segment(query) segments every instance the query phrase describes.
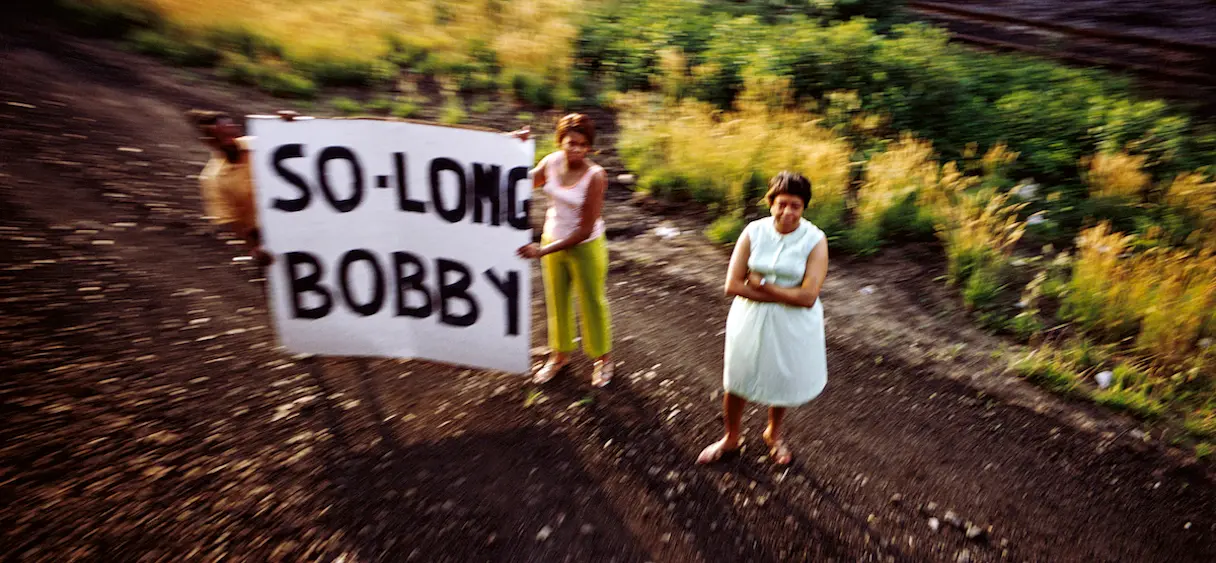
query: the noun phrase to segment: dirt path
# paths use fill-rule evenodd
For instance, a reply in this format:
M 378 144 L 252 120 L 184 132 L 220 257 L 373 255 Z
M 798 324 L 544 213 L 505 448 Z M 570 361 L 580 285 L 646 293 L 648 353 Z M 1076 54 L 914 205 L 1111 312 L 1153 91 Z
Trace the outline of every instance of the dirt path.
M 256 272 L 202 222 L 194 175 L 205 156 L 180 118 L 180 110 L 199 105 L 248 112 L 274 110 L 273 100 L 226 88 L 112 49 L 48 34 L 7 34 L 0 43 L 0 304 L 0 553 L 18 560 L 481 561 L 1210 561 L 1216 559 L 1216 481 L 1174 451 L 1137 438 L 1129 422 L 1083 406 L 1065 404 L 1000 374 L 1002 344 L 969 326 L 935 282 L 928 251 L 904 249 L 861 264 L 837 259 L 824 296 L 829 316 L 830 383 L 825 395 L 793 415 L 791 432 L 797 463 L 778 471 L 760 458 L 758 412 L 748 415 L 749 448 L 739 460 L 712 470 L 693 467 L 693 455 L 717 434 L 723 324 L 728 304 L 718 290 L 727 255 L 696 236 L 697 219 L 629 202 L 626 192 L 613 188 L 610 294 L 618 338 L 619 382 L 594 392 L 581 375 L 588 366 L 537 391 L 517 375 L 475 372 L 421 362 L 293 358 L 276 349 Z M 953 515 L 985 532 L 974 541 L 948 522 Z M 668 240 L 652 234 L 662 222 L 690 232 Z M 542 328 L 538 295 L 533 324 Z

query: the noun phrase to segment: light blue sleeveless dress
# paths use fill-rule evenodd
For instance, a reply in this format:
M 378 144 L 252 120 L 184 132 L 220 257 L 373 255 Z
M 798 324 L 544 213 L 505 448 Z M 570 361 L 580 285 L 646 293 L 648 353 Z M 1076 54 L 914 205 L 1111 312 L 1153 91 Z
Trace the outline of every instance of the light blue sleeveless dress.
M 809 402 L 821 393 L 827 383 L 827 372 L 823 312 L 821 299 L 811 309 L 776 303 L 763 303 L 735 296 L 727 319 L 724 367 L 724 386 L 726 391 L 749 401 L 772 406 L 791 407 Z M 766 283 L 786 287 L 796 287 L 802 283 L 809 253 L 825 236 L 824 232 L 804 219 L 793 232 L 783 235 L 777 232 L 772 216 L 749 223 L 745 230 L 750 242 L 749 269 L 764 276 Z

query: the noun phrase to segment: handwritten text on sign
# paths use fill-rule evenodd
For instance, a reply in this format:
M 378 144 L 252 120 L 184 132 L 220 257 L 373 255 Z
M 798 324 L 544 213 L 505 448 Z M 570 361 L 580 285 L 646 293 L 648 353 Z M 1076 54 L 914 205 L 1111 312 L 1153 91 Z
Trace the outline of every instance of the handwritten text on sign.
M 293 120 L 250 119 L 255 182 L 264 241 L 278 261 L 269 271 L 272 305 L 280 339 L 289 350 L 306 353 L 423 358 L 451 363 L 520 372 L 528 370 L 530 277 L 527 263 L 513 253 L 532 239 L 527 215 L 531 184 L 526 175 L 533 156 L 533 144 L 494 133 L 399 122 L 368 120 Z

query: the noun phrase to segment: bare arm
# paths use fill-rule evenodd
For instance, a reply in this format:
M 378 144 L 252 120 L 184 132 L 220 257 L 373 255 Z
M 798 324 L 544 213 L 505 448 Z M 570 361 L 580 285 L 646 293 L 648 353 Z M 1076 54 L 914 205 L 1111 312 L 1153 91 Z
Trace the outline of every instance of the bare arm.
M 548 161 L 552 155 L 548 155 L 541 160 L 535 167 L 530 170 L 529 175 L 533 180 L 533 189 L 544 186 L 547 180 L 547 176 L 546 172 Z
M 748 263 L 750 256 L 750 239 L 745 232 L 737 242 L 731 257 L 726 279 L 724 290 L 725 295 L 729 297 L 737 296 L 760 302 L 775 302 L 774 298 L 766 293 L 762 292 L 760 288 L 747 282 L 748 276 Z
M 606 174 L 602 168 L 591 177 L 584 203 L 582 207 L 579 227 L 568 237 L 551 243 L 542 247 L 540 251 L 542 255 L 558 252 L 565 250 L 586 241 L 594 231 L 596 223 L 600 219 L 604 203 L 607 185 Z
M 770 300 L 793 306 L 812 308 L 818 299 L 828 268 L 828 251 L 826 239 L 820 241 L 809 254 L 802 284 L 797 287 L 788 288 L 767 284 L 757 288 L 762 292 L 770 296 Z

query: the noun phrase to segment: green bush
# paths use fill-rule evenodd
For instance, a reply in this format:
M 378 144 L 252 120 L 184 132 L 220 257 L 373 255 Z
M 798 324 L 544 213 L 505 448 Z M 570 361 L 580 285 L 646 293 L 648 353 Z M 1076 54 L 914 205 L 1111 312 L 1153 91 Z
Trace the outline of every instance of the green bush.
M 498 88 L 497 77 L 480 71 L 471 71 L 459 74 L 457 80 L 457 85 L 460 92 L 468 94 L 491 92 Z
M 901 201 L 887 209 L 880 221 L 883 241 L 897 241 L 901 243 L 916 242 L 930 242 L 936 239 L 934 220 L 917 205 L 917 193 L 912 193 Z
M 509 74 L 508 80 L 512 96 L 519 101 L 528 103 L 541 108 L 549 108 L 554 106 L 555 100 L 553 88 L 540 78 L 523 72 Z
M 811 204 L 804 213 L 804 217 L 824 232 L 830 242 L 834 242 L 845 236 L 847 225 L 845 221 L 846 203 L 842 200 L 821 204 L 812 198 Z
M 401 101 L 393 104 L 391 111 L 393 116 L 405 119 L 409 119 L 417 117 L 420 113 L 420 107 L 417 103 L 410 101 Z
M 398 71 L 397 66 L 386 60 L 365 60 L 330 58 L 317 58 L 319 59 L 292 60 L 292 66 L 311 78 L 319 86 L 345 86 L 368 87 L 385 84 L 396 77 Z
M 1006 287 L 1000 265 L 989 262 L 977 268 L 968 278 L 963 288 L 963 302 L 969 309 L 988 310 L 995 309 Z
M 1012 366 L 1014 371 L 1031 382 L 1053 391 L 1068 394 L 1079 386 L 1080 378 L 1074 366 L 1063 360 L 1050 351 L 1046 350 L 1039 350 L 1030 353 L 1016 360 Z
M 568 109 L 576 107 L 584 102 L 577 92 L 569 86 L 562 84 L 558 84 L 555 88 L 553 94 L 553 107 L 560 109 Z
M 452 125 L 457 125 L 465 122 L 467 118 L 467 113 L 464 108 L 463 104 L 458 96 L 451 96 L 444 105 L 439 119 L 441 123 Z
M 1062 356 L 1071 364 L 1083 370 L 1094 370 L 1110 362 L 1112 355 L 1112 347 L 1097 344 L 1090 340 L 1082 338 L 1074 341 L 1061 352 Z
M 216 71 L 218 76 L 236 84 L 256 86 L 260 89 L 278 97 L 288 98 L 309 99 L 316 95 L 317 87 L 312 81 L 289 70 L 258 63 L 240 55 L 225 53 Z
M 642 2 L 606 2 L 591 10 L 576 39 L 575 52 L 575 69 L 589 76 L 602 75 L 604 84 L 616 90 L 646 89 L 650 86 L 651 76 L 657 71 L 658 51 L 663 48 L 678 48 L 691 57 L 690 63 L 698 63 L 698 54 L 705 50 L 716 17 L 700 3 L 657 0 Z
M 638 184 L 639 189 L 645 193 L 660 197 L 671 198 L 678 198 L 687 194 L 689 187 L 689 180 L 681 174 L 665 169 L 654 169 L 640 178 Z
M 490 45 L 481 39 L 472 39 L 467 47 L 466 52 L 471 60 L 482 70 L 492 75 L 497 75 L 501 70 L 501 65 L 497 54 Z
M 429 52 L 426 48 L 407 42 L 402 35 L 395 33 L 389 33 L 384 38 L 388 46 L 388 52 L 385 58 L 399 67 L 403 69 L 414 69 L 428 57 Z
M 383 114 L 384 113 L 389 113 L 393 106 L 393 102 L 391 99 L 383 97 L 378 97 L 372 100 L 371 100 L 365 104 L 365 109 L 369 111 Z
M 738 240 L 746 226 L 746 221 L 741 217 L 734 215 L 723 215 L 714 221 L 707 229 L 705 234 L 713 242 L 719 244 L 732 244 Z
M 417 72 L 432 78 L 449 73 L 452 63 L 446 60 L 444 56 L 439 53 L 431 52 L 426 52 L 424 56 L 411 68 Z
M 979 270 L 983 269 L 994 260 L 999 260 L 1000 256 L 983 247 L 977 248 L 968 248 L 960 249 L 947 247 L 947 282 L 952 285 L 965 285 Z
M 861 16 L 877 22 L 878 27 L 884 29 L 900 18 L 901 0 L 816 0 L 812 2 L 785 0 L 766 0 L 755 2 L 739 2 L 731 0 L 710 0 L 702 2 L 675 2 L 668 0 L 646 0 L 635 2 L 604 2 L 593 8 L 580 29 L 575 47 L 575 70 L 605 77 L 605 84 L 622 91 L 648 88 L 657 65 L 659 49 L 676 48 L 684 53 L 690 66 L 696 66 L 715 58 L 710 49 L 717 49 L 720 56 L 734 37 L 735 51 L 745 51 L 757 47 L 755 37 L 741 28 L 754 30 L 778 24 L 800 27 L 813 26 L 814 21 L 840 22 Z M 715 84 L 702 84 L 717 98 L 734 89 L 732 74 L 737 69 L 723 68 Z M 714 48 L 710 44 L 724 37 Z
M 1188 415 L 1185 420 L 1184 427 L 1191 436 L 1201 439 L 1209 439 L 1216 438 L 1216 410 L 1210 409 L 1198 410 Z
M 1165 102 L 1160 100 L 1137 100 L 1115 97 L 1106 97 L 1092 100 L 1088 120 L 1096 149 L 1105 152 L 1114 152 L 1125 149 L 1135 153 L 1149 155 L 1150 171 L 1154 169 L 1171 168 L 1187 151 L 1186 140 L 1188 136 L 1189 123 L 1187 119 L 1175 114 Z
M 76 32 L 87 35 L 115 39 L 123 37 L 136 30 L 158 28 L 162 26 L 164 19 L 158 12 L 135 0 L 51 0 L 55 5 L 54 10 L 57 16 Z
M 1046 327 L 1037 313 L 1032 311 L 1023 311 L 1013 317 L 1009 322 L 1008 328 L 1020 341 L 1027 342 L 1039 336 Z
M 265 55 L 275 57 L 283 57 L 283 48 L 273 41 L 242 26 L 224 26 L 211 29 L 204 36 L 207 43 L 217 50 L 236 53 L 253 58 Z
M 470 108 L 472 112 L 479 114 L 484 114 L 489 112 L 493 108 L 493 104 L 488 100 L 482 99 L 472 104 Z
M 346 97 L 339 97 L 332 100 L 331 103 L 335 109 L 345 115 L 350 115 L 363 113 L 364 109 L 361 103 L 356 100 Z
M 1153 396 L 1154 388 L 1147 373 L 1133 366 L 1126 364 L 1119 364 L 1113 371 L 1111 386 L 1104 390 L 1096 390 L 1093 395 L 1095 401 L 1111 408 L 1127 412 L 1144 419 L 1151 419 L 1159 416 L 1165 411 L 1165 404 L 1158 398 Z
M 306 77 L 290 71 L 273 69 L 268 69 L 259 77 L 258 87 L 276 97 L 291 98 L 311 98 L 316 95 L 317 87 L 313 81 Z
M 203 67 L 211 67 L 218 63 L 222 57 L 220 51 L 200 40 L 185 35 L 164 33 L 151 29 L 141 29 L 132 33 L 128 39 L 133 48 L 139 53 L 157 57 L 182 66 Z
M 460 91 L 467 94 L 489 92 L 496 90 L 499 86 L 498 82 L 500 73 L 502 68 L 496 52 L 481 40 L 472 40 L 468 46 L 466 51 L 468 59 L 448 65 L 445 73 L 454 77 Z
M 1153 419 L 1158 417 L 1165 411 L 1165 404 L 1151 397 L 1143 391 L 1111 390 L 1094 392 L 1094 401 L 1115 410 L 1126 412 L 1142 419 Z
M 166 59 L 170 59 L 180 44 L 176 40 L 172 40 L 161 33 L 151 29 L 140 29 L 132 32 L 128 37 L 128 41 L 133 49 L 139 53 Z
M 219 77 L 232 83 L 242 85 L 256 85 L 263 69 L 256 63 L 244 56 L 228 53 L 222 56 L 215 71 Z
M 881 225 L 873 222 L 860 222 L 853 225 L 845 231 L 843 243 L 845 251 L 858 256 L 869 256 L 877 253 L 880 249 L 882 244 L 881 231 Z
M 718 23 L 713 27 L 714 39 L 709 42 L 704 52 L 698 57 L 703 62 L 694 68 L 690 91 L 697 98 L 725 109 L 730 108 L 736 97 L 742 92 L 744 85 L 743 73 L 745 68 L 757 57 L 756 44 L 766 39 L 768 31 L 752 17 L 744 17 Z M 625 90 L 625 85 L 617 83 L 618 89 Z

